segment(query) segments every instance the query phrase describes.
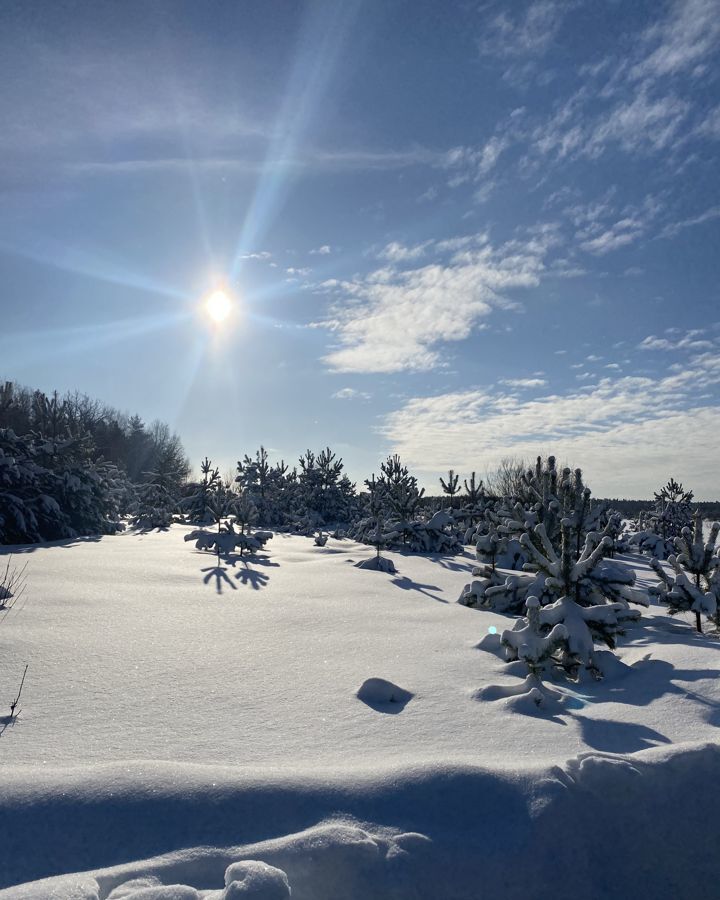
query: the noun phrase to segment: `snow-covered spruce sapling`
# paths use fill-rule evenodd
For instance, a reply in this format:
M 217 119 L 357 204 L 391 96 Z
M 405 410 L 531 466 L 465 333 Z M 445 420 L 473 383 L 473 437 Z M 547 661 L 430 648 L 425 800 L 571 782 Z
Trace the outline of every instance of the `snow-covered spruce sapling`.
M 452 509 L 454 501 L 454 497 L 459 491 L 459 476 L 451 468 L 448 472 L 447 481 L 440 477 L 440 482 L 443 492 L 449 496 L 450 500 L 450 508 Z
M 376 556 L 358 563 L 355 567 L 385 572 L 389 574 L 395 574 L 396 570 L 392 560 L 381 557 L 381 550 L 384 545 L 383 533 L 384 513 L 387 501 L 385 496 L 387 488 L 384 482 L 377 480 L 373 474 L 366 482 L 369 492 L 368 508 L 371 515 L 375 520 L 375 536 L 373 542 L 376 548 Z
M 707 540 L 704 540 L 702 514 L 696 510 L 693 528 L 685 527 L 680 536 L 673 539 L 677 552 L 667 560 L 674 570 L 673 574 L 667 573 L 656 557 L 650 563 L 660 580 L 659 586 L 651 590 L 662 603 L 667 605 L 671 614 L 682 612 L 694 612 L 697 632 L 702 633 L 702 616 L 712 619 L 720 626 L 718 607 L 720 603 L 720 558 L 717 545 L 720 523 L 713 522 Z

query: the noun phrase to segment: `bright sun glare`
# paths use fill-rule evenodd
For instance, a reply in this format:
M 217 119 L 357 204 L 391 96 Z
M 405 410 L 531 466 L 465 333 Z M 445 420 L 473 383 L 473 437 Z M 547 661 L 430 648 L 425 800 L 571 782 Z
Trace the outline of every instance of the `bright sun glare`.
M 227 293 L 222 290 L 216 290 L 208 296 L 205 302 L 205 307 L 211 319 L 217 323 L 223 323 L 228 317 L 232 309 L 232 302 Z

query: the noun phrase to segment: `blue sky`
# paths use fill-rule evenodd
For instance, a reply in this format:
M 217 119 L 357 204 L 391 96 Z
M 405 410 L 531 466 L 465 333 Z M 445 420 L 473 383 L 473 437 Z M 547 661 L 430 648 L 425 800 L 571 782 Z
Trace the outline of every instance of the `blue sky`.
M 720 0 L 468 2 L 144 2 L 5 2 L 0 9 L 0 201 L 0 314 L 0 376 L 47 389 L 77 389 L 149 419 L 163 418 L 179 431 L 194 463 L 207 453 L 225 468 L 263 442 L 274 457 L 294 460 L 304 449 L 332 445 L 359 481 L 389 452 L 397 451 L 429 487 L 446 468 L 482 474 L 504 456 L 550 452 L 584 469 L 595 495 L 643 497 L 673 475 L 702 497 L 718 497 L 720 349 L 720 67 Z M 237 299 L 230 323 L 213 327 L 201 309 L 204 295 L 221 284 Z

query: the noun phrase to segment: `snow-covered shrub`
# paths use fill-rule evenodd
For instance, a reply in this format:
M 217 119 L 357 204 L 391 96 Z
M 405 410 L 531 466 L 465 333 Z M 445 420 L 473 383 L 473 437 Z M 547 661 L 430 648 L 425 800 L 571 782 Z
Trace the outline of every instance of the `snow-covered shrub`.
M 712 619 L 718 624 L 718 607 L 720 603 L 720 556 L 717 542 L 720 531 L 720 523 L 713 522 L 707 540 L 704 539 L 702 515 L 699 510 L 695 512 L 694 528 L 685 527 L 680 536 L 674 539 L 676 554 L 669 557 L 668 561 L 675 571 L 670 575 L 660 564 L 657 558 L 651 559 L 651 565 L 660 578 L 659 587 L 651 589 L 661 602 L 667 605 L 671 614 L 682 612 L 691 612 L 695 614 L 697 631 L 702 633 L 702 616 Z

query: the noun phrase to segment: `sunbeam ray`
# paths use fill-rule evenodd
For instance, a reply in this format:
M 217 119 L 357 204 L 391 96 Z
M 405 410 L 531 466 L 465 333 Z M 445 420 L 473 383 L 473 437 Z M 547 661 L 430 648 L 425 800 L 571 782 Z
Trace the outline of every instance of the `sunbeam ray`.
M 239 238 L 231 273 L 236 278 L 242 264 L 241 255 L 256 247 L 278 213 L 288 189 L 290 177 L 298 157 L 298 150 L 330 85 L 344 42 L 360 6 L 360 0 L 326 7 L 317 5 L 304 27 L 297 56 L 289 78 L 287 91 L 276 121 L 274 132 L 254 196 L 247 211 Z
M 77 354 L 86 350 L 109 346 L 171 328 L 191 319 L 193 314 L 183 311 L 118 320 L 99 324 L 0 334 L 0 354 L 7 365 L 26 365 L 37 361 Z
M 141 274 L 132 271 L 110 259 L 102 259 L 95 254 L 79 248 L 67 245 L 47 237 L 35 235 L 31 237 L 25 235 L 22 242 L 12 243 L 0 239 L 0 253 L 19 257 L 68 272 L 109 283 L 132 288 L 169 297 L 174 299 L 189 300 L 190 295 L 173 287 Z

